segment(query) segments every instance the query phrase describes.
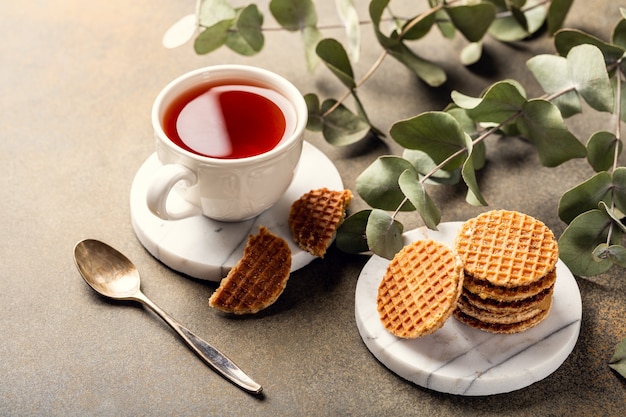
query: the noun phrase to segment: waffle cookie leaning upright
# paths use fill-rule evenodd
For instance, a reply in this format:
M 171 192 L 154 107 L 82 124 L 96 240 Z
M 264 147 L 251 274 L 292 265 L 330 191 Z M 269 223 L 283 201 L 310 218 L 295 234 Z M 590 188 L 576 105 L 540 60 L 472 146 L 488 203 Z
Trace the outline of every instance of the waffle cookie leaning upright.
M 459 260 L 448 247 L 438 242 L 430 240 L 418 240 L 406 246 L 396 254 L 389 264 L 378 289 L 377 308 L 381 322 L 390 333 L 402 338 L 415 338 L 427 335 L 442 327 L 454 310 L 462 290 L 463 268 Z
M 336 191 L 323 188 L 313 190 L 303 195 L 291 205 L 288 222 L 294 240 L 299 247 L 315 256 L 323 258 L 335 235 L 337 229 L 345 219 L 347 209 L 352 199 L 352 193 L 348 190 Z
M 281 238 L 273 234 L 266 228 L 261 226 L 258 235 L 251 235 L 244 250 L 243 256 L 222 281 L 219 286 L 209 299 L 210 306 L 224 312 L 236 314 L 253 314 L 273 304 L 282 293 L 290 276 L 291 260 L 291 252 L 287 243 Z
M 546 318 L 551 307 L 553 290 L 556 279 L 556 264 L 558 260 L 558 247 L 554 235 L 546 225 L 529 215 L 507 210 L 494 210 L 482 214 L 466 222 L 461 226 L 455 242 L 455 249 L 463 264 L 465 276 L 463 293 L 459 300 L 458 307 L 454 314 L 457 319 L 473 327 L 496 333 L 518 333 L 536 325 Z

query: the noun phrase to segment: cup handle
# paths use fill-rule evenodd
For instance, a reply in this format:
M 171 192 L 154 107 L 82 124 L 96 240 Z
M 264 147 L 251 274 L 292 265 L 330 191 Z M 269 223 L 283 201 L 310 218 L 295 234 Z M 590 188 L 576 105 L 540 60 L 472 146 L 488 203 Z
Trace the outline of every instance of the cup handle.
M 177 220 L 199 214 L 200 212 L 199 208 L 189 204 L 189 208 L 175 212 L 168 211 L 167 206 L 168 197 L 173 188 L 178 182 L 184 181 L 188 187 L 197 182 L 197 176 L 186 166 L 175 164 L 166 164 L 160 167 L 148 188 L 146 198 L 147 206 L 153 214 L 164 220 Z

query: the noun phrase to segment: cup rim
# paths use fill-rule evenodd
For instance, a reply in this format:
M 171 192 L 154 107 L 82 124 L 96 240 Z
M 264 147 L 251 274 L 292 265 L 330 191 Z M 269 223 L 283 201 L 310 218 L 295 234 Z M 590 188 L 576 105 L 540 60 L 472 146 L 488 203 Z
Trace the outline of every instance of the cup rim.
M 202 67 L 185 73 L 170 81 L 158 94 L 153 103 L 151 114 L 151 119 L 154 131 L 159 141 L 174 152 L 182 154 L 189 158 L 206 163 L 224 165 L 241 165 L 263 161 L 274 157 L 285 152 L 302 141 L 308 118 L 308 110 L 302 93 L 288 80 L 279 74 L 260 67 L 237 64 L 222 64 Z M 296 116 L 296 121 L 293 132 L 272 149 L 266 152 L 248 157 L 232 159 L 212 157 L 191 152 L 174 144 L 164 132 L 161 121 L 161 113 L 164 102 L 168 96 L 182 84 L 203 75 L 207 77 L 212 76 L 218 78 L 240 78 L 244 80 L 252 75 L 252 79 L 267 85 L 282 94 L 293 106 Z

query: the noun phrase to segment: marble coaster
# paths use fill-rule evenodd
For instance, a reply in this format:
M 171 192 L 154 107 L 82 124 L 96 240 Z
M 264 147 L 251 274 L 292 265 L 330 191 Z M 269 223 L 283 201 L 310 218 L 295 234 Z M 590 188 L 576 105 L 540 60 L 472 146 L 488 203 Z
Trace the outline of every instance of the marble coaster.
M 249 235 L 258 233 L 259 226 L 263 225 L 271 231 L 286 240 L 292 252 L 292 272 L 313 261 L 314 256 L 300 249 L 293 241 L 288 224 L 288 215 L 291 204 L 303 194 L 313 189 L 324 187 L 341 191 L 344 187 L 340 175 L 331 160 L 318 149 L 305 141 L 300 161 L 293 182 L 280 200 L 271 208 L 257 217 L 248 221 L 232 223 L 216 221 L 200 215 L 180 220 L 169 221 L 161 219 L 151 213 L 146 204 L 146 192 L 155 171 L 161 164 L 156 155 L 152 154 L 143 164 L 137 172 L 131 187 L 130 198 L 130 211 L 133 228 L 141 244 L 156 258 L 174 270 L 195 278 L 219 282 L 243 255 L 243 251 Z M 179 210 L 190 204 L 174 192 L 169 198 L 167 203 L 174 210 Z
M 559 260 L 557 264 L 557 278 L 554 291 L 552 308 L 547 318 L 535 327 L 521 333 L 510 335 L 494 334 L 471 328 L 451 317 L 440 330 L 425 337 L 411 340 L 398 338 L 386 331 L 379 319 L 376 303 L 378 287 L 390 261 L 374 255 L 364 267 L 357 282 L 355 300 L 355 313 L 358 330 L 366 346 L 377 359 L 397 375 L 420 386 L 440 392 L 469 396 L 489 395 L 514 391 L 528 386 L 547 377 L 562 364 L 574 348 L 579 334 L 582 315 L 582 303 L 577 283 L 568 268 Z M 451 246 L 461 222 L 441 223 L 437 232 L 422 227 L 404 234 L 405 244 L 419 239 L 433 239 Z

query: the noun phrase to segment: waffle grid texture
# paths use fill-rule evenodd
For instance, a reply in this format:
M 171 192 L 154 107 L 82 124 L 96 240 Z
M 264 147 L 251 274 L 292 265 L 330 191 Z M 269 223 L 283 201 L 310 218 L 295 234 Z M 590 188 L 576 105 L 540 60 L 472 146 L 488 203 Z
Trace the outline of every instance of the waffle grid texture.
M 518 212 L 503 210 L 494 210 L 482 214 L 464 223 L 456 239 L 455 248 L 463 263 L 466 273 L 479 280 L 485 280 L 494 285 L 504 287 L 516 287 L 528 285 L 539 280 L 555 267 L 558 257 L 558 246 L 553 234 L 547 226 L 533 217 Z
M 227 277 L 222 280 L 218 288 L 209 299 L 210 306 L 225 312 L 237 314 L 253 314 L 273 304 L 284 290 L 289 276 L 291 265 L 291 252 L 286 242 L 281 238 L 271 233 L 266 227 L 261 227 L 258 235 L 250 235 L 243 256 L 237 264 L 232 268 Z
M 420 337 L 431 333 L 441 327 L 454 310 L 462 288 L 463 269 L 459 261 L 448 248 L 436 241 L 417 241 L 404 247 L 391 261 L 379 286 L 377 300 L 377 307 L 381 321 L 387 330 L 398 337 L 407 338 Z
M 352 193 L 348 190 L 336 191 L 325 188 L 319 188 L 311 191 L 303 195 L 291 205 L 289 217 L 289 224 L 294 240 L 300 248 L 312 254 L 323 258 L 338 228 L 345 218 L 347 208 L 352 198 Z

